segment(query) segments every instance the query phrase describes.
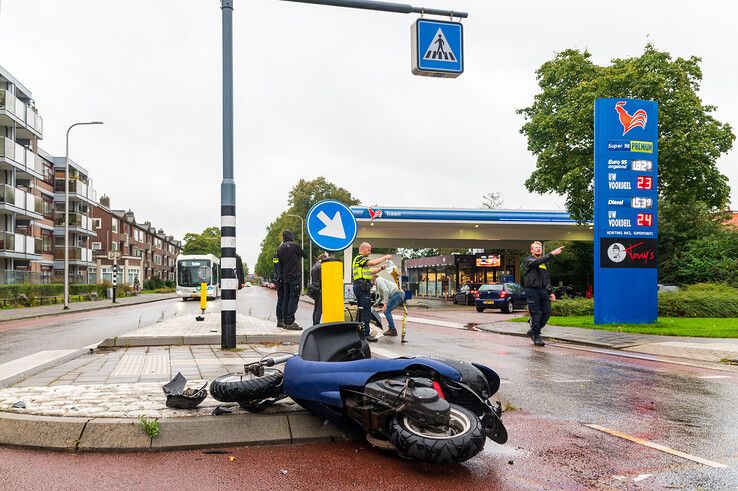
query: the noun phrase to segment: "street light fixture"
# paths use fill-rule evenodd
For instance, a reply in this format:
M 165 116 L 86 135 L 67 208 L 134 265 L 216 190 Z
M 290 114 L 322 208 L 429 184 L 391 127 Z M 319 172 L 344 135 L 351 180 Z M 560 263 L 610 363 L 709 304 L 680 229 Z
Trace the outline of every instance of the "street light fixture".
M 301 216 L 293 214 L 287 214 L 287 216 L 298 218 L 301 220 L 301 246 L 304 251 L 304 220 Z M 305 285 L 304 278 L 304 258 L 301 258 L 301 288 L 300 292 L 301 296 Z M 310 253 L 310 259 L 312 262 L 312 253 Z
M 92 121 L 90 122 L 81 122 L 75 123 L 69 126 L 66 133 L 65 169 L 65 202 L 64 211 L 65 215 L 64 232 L 64 308 L 66 311 L 69 307 L 69 175 L 70 171 L 69 160 L 69 133 L 73 127 L 83 125 L 102 125 L 103 121 Z

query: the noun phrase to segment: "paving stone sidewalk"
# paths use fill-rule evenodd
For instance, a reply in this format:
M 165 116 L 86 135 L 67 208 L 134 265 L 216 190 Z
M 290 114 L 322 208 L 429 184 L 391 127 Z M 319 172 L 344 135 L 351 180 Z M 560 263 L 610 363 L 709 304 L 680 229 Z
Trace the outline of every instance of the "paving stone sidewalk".
M 651 335 L 569 327 L 554 326 L 546 326 L 541 334 L 545 340 L 560 341 L 590 346 L 614 349 L 701 361 L 712 363 L 719 363 L 731 360 L 738 360 L 738 339 L 704 338 Z M 479 329 L 495 333 L 524 336 L 529 328 L 528 323 L 510 322 L 496 322 L 475 326 Z
M 31 415 L 107 418 L 161 418 L 209 416 L 214 408 L 221 403 L 208 396 L 196 410 L 169 409 L 165 405 L 166 398 L 161 387 L 179 372 L 188 379 L 187 387 L 198 389 L 221 375 L 243 371 L 243 365 L 274 353 L 295 353 L 297 347 L 293 345 L 239 345 L 236 351 L 224 351 L 218 346 L 183 346 L 128 348 L 101 350 L 93 354 L 86 355 L 31 377 L 10 388 L 0 390 L 0 411 Z M 286 400 L 270 411 L 281 411 L 297 409 L 291 401 Z M 12 406 L 21 401 L 25 404 L 25 409 Z M 243 412 L 237 405 L 231 405 L 236 413 Z
M 69 303 L 69 310 L 63 310 L 63 304 L 56 304 L 33 307 L 0 310 L 0 322 L 70 313 L 104 309 L 140 304 L 173 299 L 177 298 L 176 294 L 172 293 L 167 293 L 161 294 L 154 293 L 120 298 L 115 305 L 110 299 L 91 301 L 77 302 Z
M 197 321 L 194 314 L 180 315 L 133 331 L 117 337 L 104 340 L 99 346 L 103 347 L 124 347 L 147 346 L 180 345 L 207 345 L 220 343 L 221 322 L 220 313 L 217 307 L 204 315 L 204 321 Z M 236 320 L 236 327 L 237 343 L 241 344 L 269 342 L 298 342 L 302 331 L 294 331 L 277 328 L 274 322 L 238 313 Z

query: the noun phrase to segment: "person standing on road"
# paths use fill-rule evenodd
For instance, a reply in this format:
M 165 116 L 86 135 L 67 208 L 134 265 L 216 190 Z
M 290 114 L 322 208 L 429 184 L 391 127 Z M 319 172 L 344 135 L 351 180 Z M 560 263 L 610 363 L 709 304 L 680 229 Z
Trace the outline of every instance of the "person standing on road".
M 295 323 L 295 314 L 298 306 L 299 298 L 302 292 L 301 277 L 301 262 L 300 258 L 305 258 L 309 256 L 301 247 L 294 242 L 294 234 L 288 229 L 283 232 L 283 241 L 277 249 L 277 255 L 281 271 L 283 283 L 282 288 L 283 296 L 284 328 L 290 330 L 299 330 L 303 329 L 299 325 Z
M 357 302 L 357 307 L 361 313 L 361 321 L 364 325 L 364 337 L 367 341 L 376 342 L 378 339 L 370 335 L 371 297 L 370 293 L 372 284 L 372 275 L 380 272 L 386 267 L 380 264 L 391 258 L 391 255 L 385 255 L 371 260 L 367 257 L 371 254 L 372 247 L 370 243 L 364 242 L 359 247 L 359 253 L 354 259 L 352 263 L 352 271 L 353 289 Z
M 322 261 L 330 256 L 326 253 L 323 253 L 317 257 L 317 261 L 312 267 L 310 273 L 310 282 L 308 286 L 308 295 L 314 300 L 313 321 L 313 325 L 319 324 L 321 320 L 322 312 L 321 267 Z
M 277 327 L 284 327 L 284 301 L 281 271 L 281 269 L 276 251 L 273 257 L 274 277 L 274 283 L 277 294 L 276 312 L 277 322 Z
M 536 346 L 546 346 L 540 335 L 551 314 L 551 301 L 555 300 L 546 263 L 554 257 L 562 252 L 563 246 L 556 249 L 547 254 L 543 254 L 542 242 L 534 241 L 530 247 L 531 255 L 524 260 L 525 279 L 525 288 L 531 321 L 531 329 L 526 333 Z
M 396 330 L 392 314 L 392 310 L 401 304 L 404 300 L 404 294 L 397 286 L 395 282 L 379 276 L 375 275 L 375 282 L 377 294 L 377 299 L 374 305 L 383 304 L 381 311 L 384 313 L 388 324 L 388 330 L 383 334 L 386 336 L 397 336 L 398 334 Z

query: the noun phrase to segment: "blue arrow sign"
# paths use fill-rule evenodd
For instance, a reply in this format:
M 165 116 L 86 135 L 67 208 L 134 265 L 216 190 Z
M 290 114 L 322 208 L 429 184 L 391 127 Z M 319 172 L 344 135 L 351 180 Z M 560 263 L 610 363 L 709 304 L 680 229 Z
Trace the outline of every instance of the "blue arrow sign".
M 451 78 L 458 77 L 463 71 L 463 28 L 460 23 L 422 19 L 418 19 L 412 26 L 412 55 L 413 60 L 412 73 L 418 75 Z
M 334 200 L 325 200 L 314 205 L 307 214 L 306 226 L 309 237 L 317 246 L 327 251 L 340 251 L 346 249 L 352 244 L 356 237 L 358 229 L 356 220 L 351 210 L 344 204 Z

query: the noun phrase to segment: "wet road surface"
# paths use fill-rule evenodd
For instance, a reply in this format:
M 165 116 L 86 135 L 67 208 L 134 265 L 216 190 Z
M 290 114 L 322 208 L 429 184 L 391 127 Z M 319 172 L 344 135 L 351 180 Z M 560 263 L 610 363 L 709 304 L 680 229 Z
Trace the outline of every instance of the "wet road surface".
M 209 455 L 199 451 L 112 455 L 65 454 L 0 448 L 0 484 L 3 488 L 74 487 L 123 487 L 139 489 L 168 486 L 186 489 L 237 486 L 248 489 L 695 489 L 735 489 L 738 478 L 738 430 L 733 419 L 738 402 L 738 376 L 730 372 L 629 358 L 550 344 L 543 348 L 533 347 L 528 339 L 475 331 L 463 326 L 503 316 L 452 307 L 430 311 L 412 311 L 410 316 L 424 321 L 407 325 L 409 343 L 401 346 L 397 338 L 387 338 L 371 345 L 375 353 L 385 356 L 429 354 L 485 363 L 499 372 L 504 382 L 497 396 L 507 410 L 503 417 L 510 434 L 509 443 L 500 446 L 488 440 L 484 452 L 460 466 L 437 467 L 405 461 L 373 449 L 363 442 L 351 443 L 228 449 L 232 453 Z M 274 292 L 260 287 L 239 291 L 239 312 L 274 318 Z M 674 449 L 709 462 L 699 463 L 593 429 L 589 423 Z M 297 322 L 308 326 L 312 305 L 301 303 Z M 176 302 L 166 308 L 196 308 L 196 304 Z M 456 327 L 432 325 L 434 319 Z M 134 313 L 128 313 L 127 322 L 137 321 Z M 724 468 L 711 467 L 709 463 L 728 466 Z M 146 311 L 147 319 L 157 314 Z M 72 465 L 75 473 L 65 472 Z

